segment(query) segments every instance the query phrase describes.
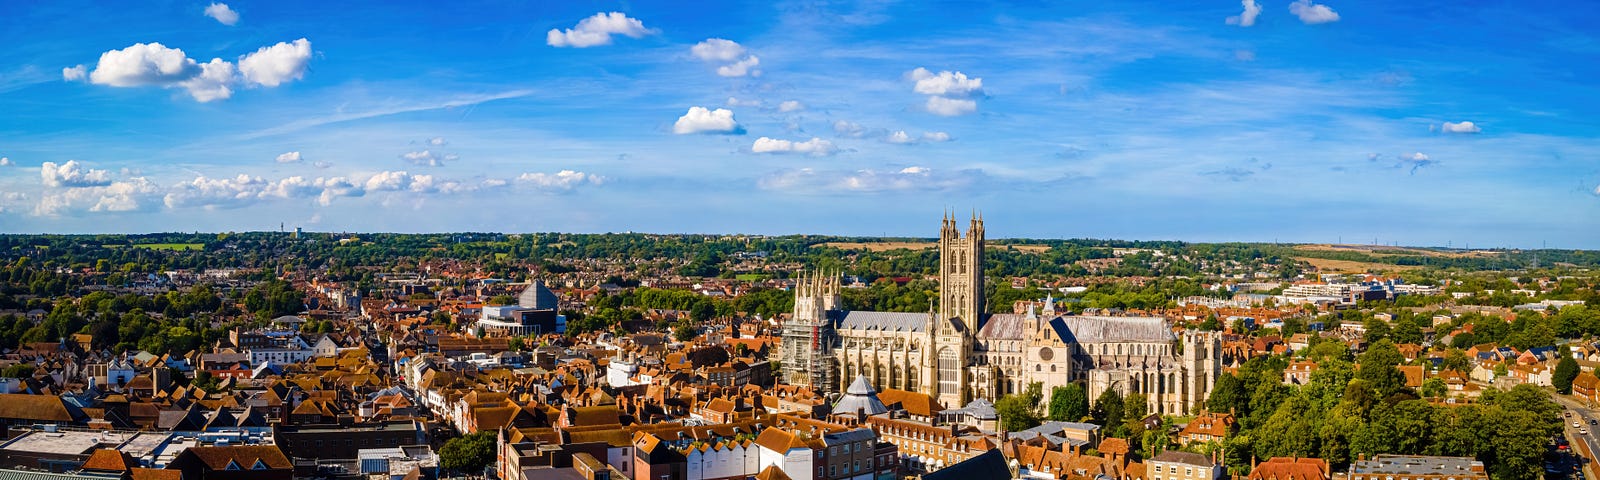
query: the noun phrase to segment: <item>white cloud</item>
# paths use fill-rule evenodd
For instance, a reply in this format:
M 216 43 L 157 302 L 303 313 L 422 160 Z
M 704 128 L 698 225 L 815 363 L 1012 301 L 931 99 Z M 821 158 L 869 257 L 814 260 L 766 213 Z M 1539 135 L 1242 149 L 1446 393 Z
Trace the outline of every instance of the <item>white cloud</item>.
M 945 142 L 951 140 L 951 136 L 945 132 L 925 132 L 922 137 L 922 140 L 926 142 Z
M 111 184 L 112 180 L 109 171 L 89 168 L 76 160 L 70 160 L 61 165 L 54 162 L 43 162 L 41 169 L 41 176 L 44 185 L 48 187 L 59 187 L 74 188 L 104 186 Z
M 434 146 L 443 146 L 447 144 L 447 140 L 442 137 L 435 137 L 428 140 L 428 144 Z
M 239 16 L 237 12 L 233 10 L 227 5 L 223 3 L 212 3 L 203 10 L 205 15 L 214 19 L 223 25 L 232 26 L 238 22 Z
M 1332 9 L 1326 5 L 1322 4 L 1315 4 L 1308 0 L 1297 0 L 1289 5 L 1289 11 L 1300 19 L 1304 24 L 1318 24 L 1335 22 L 1340 19 L 1339 15 Z
M 640 39 L 654 31 L 645 27 L 640 20 L 631 18 L 620 12 L 601 12 L 580 21 L 574 28 L 565 30 L 552 29 L 547 32 L 547 44 L 556 47 L 566 47 L 583 48 L 611 44 L 611 35 L 618 34 Z
M 1415 174 L 1417 170 L 1427 166 L 1438 164 L 1438 161 L 1432 160 L 1430 156 L 1421 152 L 1414 153 L 1400 156 L 1400 162 L 1395 166 L 1402 168 L 1408 166 L 1411 174 Z
M 14 163 L 7 157 L 0 157 L 0 166 L 14 166 Z
M 33 210 L 34 215 L 47 216 L 55 216 L 71 211 L 108 212 L 121 212 L 137 210 L 160 194 L 160 188 L 143 177 L 137 177 L 122 181 L 109 182 L 99 185 L 46 190 Z
M 278 163 L 300 163 L 303 159 L 301 152 L 297 151 L 291 151 L 279 155 L 274 159 Z
M 710 38 L 691 47 L 691 53 L 697 58 L 703 61 L 730 62 L 737 60 L 746 53 L 746 49 L 736 42 L 719 38 Z
M 722 63 L 716 71 L 719 76 L 727 77 L 760 76 L 761 72 L 758 68 L 760 62 L 759 58 L 753 54 L 747 55 L 746 48 L 734 41 L 718 38 L 710 38 L 691 47 L 691 54 L 703 62 Z
M 760 62 L 758 56 L 751 55 L 735 63 L 718 67 L 717 74 L 724 77 L 740 77 L 747 76 L 757 77 L 761 75 L 761 71 L 757 68 Z
M 124 49 L 107 51 L 103 53 L 89 78 L 92 83 L 117 87 L 128 87 L 152 85 L 172 85 L 189 79 L 200 73 L 201 68 L 180 49 L 166 47 L 160 43 L 137 43 Z
M 601 176 L 570 170 L 562 170 L 553 174 L 539 172 L 522 174 L 515 179 L 520 183 L 533 186 L 540 189 L 568 191 L 583 185 L 601 185 L 607 180 Z
M 866 193 L 918 190 L 947 190 L 967 187 L 984 178 L 982 171 L 970 170 L 951 172 L 943 172 L 920 166 L 911 166 L 896 170 L 877 170 L 867 169 L 851 171 L 823 170 L 808 168 L 778 172 L 764 177 L 758 181 L 758 187 L 769 190 L 790 191 L 798 193 L 823 194 L 843 192 Z
M 931 113 L 943 116 L 958 116 L 972 113 L 976 111 L 976 101 L 969 99 L 955 99 L 938 96 L 929 96 L 926 105 L 926 110 Z
M 86 75 L 92 84 L 117 87 L 157 86 L 167 88 L 184 88 L 196 101 L 205 102 L 230 98 L 233 92 L 233 87 L 243 79 L 247 84 L 274 87 L 292 80 L 302 78 L 311 55 L 309 41 L 303 38 L 290 43 L 279 43 L 240 58 L 237 68 L 233 63 L 217 58 L 202 64 L 190 58 L 180 49 L 167 47 L 159 43 L 139 43 L 120 50 L 111 50 L 102 54 L 94 69 Z M 82 78 L 86 69 L 82 65 L 63 69 L 63 78 L 70 81 Z
M 1229 25 L 1237 25 L 1243 27 L 1248 27 L 1253 26 L 1261 11 L 1260 5 L 1254 0 L 1241 0 L 1241 5 L 1243 6 L 1243 10 L 1240 15 L 1227 17 L 1226 22 Z
M 963 97 L 982 94 L 982 78 L 970 78 L 962 72 L 943 71 L 935 74 L 924 68 L 919 67 L 906 75 L 915 82 L 914 91 L 921 94 L 951 97 Z
M 201 65 L 202 69 L 201 74 L 179 84 L 189 91 L 192 97 L 198 101 L 203 102 L 230 98 L 232 94 L 231 84 L 236 80 L 236 73 L 234 65 L 223 60 L 214 58 L 210 62 Z
M 1441 126 L 1441 130 L 1446 133 L 1464 133 L 1473 134 L 1481 132 L 1481 128 L 1472 122 L 1470 121 L 1463 121 L 1458 123 L 1444 122 Z
M 759 107 L 764 104 L 759 100 L 740 99 L 735 97 L 729 97 L 726 104 L 731 107 L 741 107 L 745 106 L 754 107 Z
M 806 141 L 797 142 L 760 136 L 753 144 L 751 148 L 752 153 L 798 153 L 816 156 L 822 156 L 831 155 L 837 152 L 837 148 L 829 141 L 814 137 Z
M 241 174 L 235 177 L 216 179 L 200 176 L 189 182 L 179 184 L 168 190 L 163 199 L 163 203 L 169 208 L 195 207 L 216 208 L 232 208 L 248 206 L 259 200 L 273 183 L 256 176 Z
M 88 73 L 87 66 L 80 64 L 72 67 L 67 67 L 62 69 L 62 76 L 65 81 L 79 81 L 85 79 Z
M 733 111 L 726 109 L 720 109 L 710 110 L 703 107 L 695 106 L 689 108 L 686 114 L 678 118 L 674 125 L 674 134 L 697 134 L 701 133 L 716 134 L 742 134 L 743 130 L 733 117 Z
M 452 162 L 459 159 L 457 155 L 438 152 L 434 152 L 429 150 L 409 152 L 401 155 L 401 158 L 413 164 L 423 166 L 442 166 L 447 162 Z
M 1593 193 L 1598 196 L 1600 196 L 1600 186 L 1596 186 L 1596 187 Z
M 961 72 L 942 71 L 936 74 L 924 68 L 919 67 L 906 74 L 906 78 L 914 82 L 913 90 L 917 93 L 928 95 L 925 109 L 931 113 L 943 116 L 955 116 L 973 113 L 977 107 L 976 101 L 971 97 L 983 96 L 982 79 L 968 76 Z
M 310 43 L 305 37 L 291 42 L 281 42 L 268 47 L 263 47 L 239 60 L 239 71 L 247 82 L 267 87 L 275 87 L 292 80 L 297 80 L 303 77 L 312 54 Z
M 778 111 L 786 113 L 804 110 L 806 107 L 803 103 L 793 100 L 785 101 L 779 104 Z

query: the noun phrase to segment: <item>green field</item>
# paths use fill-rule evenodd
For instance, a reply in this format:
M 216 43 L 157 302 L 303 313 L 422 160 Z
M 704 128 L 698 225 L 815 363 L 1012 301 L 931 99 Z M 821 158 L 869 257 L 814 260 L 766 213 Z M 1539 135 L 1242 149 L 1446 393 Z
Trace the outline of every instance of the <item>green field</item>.
M 186 251 L 192 250 L 197 251 L 203 250 L 205 244 L 197 243 L 161 243 L 157 244 L 137 244 L 132 247 L 139 248 L 155 250 Z
M 772 276 L 768 274 L 738 274 L 735 279 L 742 281 L 757 281 L 764 280 Z

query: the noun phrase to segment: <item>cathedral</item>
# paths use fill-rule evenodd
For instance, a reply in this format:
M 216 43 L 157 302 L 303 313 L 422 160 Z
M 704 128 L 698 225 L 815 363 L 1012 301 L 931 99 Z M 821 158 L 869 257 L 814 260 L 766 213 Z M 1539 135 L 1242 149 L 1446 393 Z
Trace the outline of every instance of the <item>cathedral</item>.
M 1034 381 L 1042 384 L 1047 397 L 1054 387 L 1081 382 L 1092 401 L 1108 388 L 1124 394 L 1141 393 L 1148 397 L 1150 413 L 1185 414 L 1200 408 L 1221 371 L 1221 341 L 1214 333 L 1190 332 L 1174 333 L 1163 318 L 1059 315 L 1048 300 L 1041 312 L 1030 308 L 1026 314 L 986 312 L 984 272 L 984 224 L 976 214 L 963 235 L 955 218 L 946 214 L 939 234 L 940 276 L 938 302 L 925 313 L 845 311 L 841 296 L 842 280 L 838 275 L 803 275 L 796 284 L 793 315 L 783 324 L 781 369 L 785 382 L 837 393 L 860 375 L 878 389 L 891 388 L 929 393 L 947 407 L 958 408 L 977 398 L 995 401 L 1001 396 L 1022 391 Z

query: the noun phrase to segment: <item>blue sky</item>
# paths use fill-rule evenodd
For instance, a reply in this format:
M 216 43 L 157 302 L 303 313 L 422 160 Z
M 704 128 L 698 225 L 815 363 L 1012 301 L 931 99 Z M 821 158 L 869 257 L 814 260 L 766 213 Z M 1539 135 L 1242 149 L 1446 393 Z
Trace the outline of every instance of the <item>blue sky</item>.
M 272 231 L 281 223 L 317 231 L 616 231 L 933 236 L 943 208 L 984 211 L 990 236 L 1381 243 L 1425 245 L 1600 248 L 1600 12 L 1593 2 L 1197 1 L 1193 2 L 936 3 L 932 2 L 639 2 L 227 2 L 7 2 L 0 5 L 0 203 L 0 232 Z

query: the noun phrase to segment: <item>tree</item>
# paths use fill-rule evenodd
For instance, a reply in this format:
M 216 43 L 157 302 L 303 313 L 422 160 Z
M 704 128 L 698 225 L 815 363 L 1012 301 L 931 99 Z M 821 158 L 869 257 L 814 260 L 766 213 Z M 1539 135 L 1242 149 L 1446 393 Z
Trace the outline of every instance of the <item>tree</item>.
M 1370 343 L 1389 338 L 1391 334 L 1391 326 L 1385 321 L 1375 318 L 1370 318 L 1364 323 L 1365 331 L 1364 339 Z
M 1420 326 L 1414 321 L 1408 319 L 1399 321 L 1392 331 L 1391 336 L 1394 342 L 1402 344 L 1420 344 L 1422 341 L 1422 332 Z
M 1108 388 L 1097 399 L 1091 411 L 1091 415 L 1095 423 L 1100 424 L 1105 431 L 1107 436 L 1120 437 L 1123 425 L 1124 399 L 1115 389 Z
M 687 322 L 679 322 L 674 329 L 674 338 L 681 342 L 687 342 L 694 339 L 698 334 L 695 328 Z
M 1442 397 L 1447 391 L 1447 387 L 1443 380 L 1438 377 L 1431 377 L 1423 381 L 1420 393 L 1427 398 L 1435 398 Z
M 1211 313 L 1198 325 L 1198 329 L 1204 331 L 1216 331 L 1221 329 L 1221 324 L 1218 317 L 1215 313 Z
M 1208 406 L 1211 412 L 1218 413 L 1231 413 L 1237 415 L 1242 415 L 1248 411 L 1247 403 L 1248 399 L 1244 391 L 1244 387 L 1240 379 L 1232 373 L 1223 373 L 1218 379 L 1208 401 Z
M 1572 385 L 1575 378 L 1579 372 L 1579 367 L 1577 363 L 1565 349 L 1557 349 L 1562 351 L 1561 358 L 1558 362 L 1552 375 L 1552 382 L 1557 392 L 1561 394 L 1570 394 L 1572 391 Z
M 1089 414 L 1089 404 L 1087 394 L 1082 385 L 1075 383 L 1071 383 L 1064 386 L 1053 389 L 1049 406 L 1049 419 L 1059 421 L 1079 421 Z
M 496 445 L 495 432 L 481 431 L 447 441 L 439 451 L 440 463 L 442 467 L 466 474 L 472 474 L 481 473 L 486 466 L 494 462 L 494 449 Z
M 510 295 L 496 295 L 488 300 L 487 304 L 493 306 L 498 306 L 515 305 L 518 303 L 518 299 Z
M 995 402 L 995 413 L 1000 414 L 1000 425 L 1010 432 L 1031 429 L 1038 426 L 1038 414 L 1034 410 L 1035 403 L 1027 402 L 1029 395 L 1010 394 L 1000 398 L 1000 402 Z
M 1376 391 L 1379 398 L 1387 397 L 1404 389 L 1406 380 L 1405 375 L 1396 366 L 1405 360 L 1393 343 L 1387 340 L 1380 340 L 1373 344 L 1358 357 L 1359 369 L 1356 377 L 1363 380 Z
M 1461 373 L 1470 373 L 1472 369 L 1472 364 L 1471 360 L 1464 351 L 1458 348 L 1451 348 L 1446 352 L 1445 357 L 1441 363 L 1442 370 L 1454 370 Z

